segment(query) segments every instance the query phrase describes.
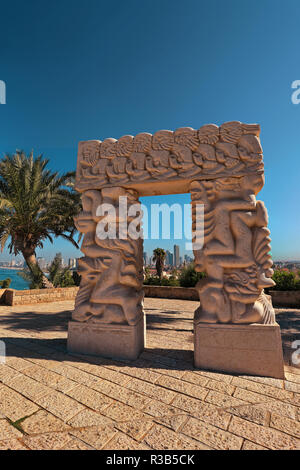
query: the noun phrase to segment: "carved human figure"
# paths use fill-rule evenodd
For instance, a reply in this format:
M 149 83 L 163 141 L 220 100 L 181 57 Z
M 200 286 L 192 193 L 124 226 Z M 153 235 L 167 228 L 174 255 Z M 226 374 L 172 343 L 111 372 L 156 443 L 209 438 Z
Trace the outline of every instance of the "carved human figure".
M 207 275 L 205 279 L 200 281 L 197 286 L 202 306 L 196 312 L 196 320 L 200 322 L 237 322 L 242 323 L 263 322 L 265 318 L 262 306 L 257 304 L 257 300 L 261 296 L 263 287 L 270 287 L 275 284 L 270 278 L 273 272 L 271 268 L 272 262 L 269 253 L 270 249 L 267 225 L 267 213 L 262 201 L 256 201 L 255 196 L 263 185 L 263 175 L 255 174 L 237 178 L 230 178 L 204 182 L 195 182 L 191 185 L 192 205 L 202 202 L 204 206 L 204 249 L 195 251 L 196 270 L 204 270 Z M 255 272 L 255 278 L 249 279 L 249 272 Z M 241 292 L 240 285 L 246 279 L 246 284 Z M 195 219 L 195 209 L 192 215 Z
M 146 158 L 145 154 L 142 152 L 133 152 L 130 157 L 130 158 L 127 159 L 125 171 L 129 176 L 131 181 L 144 181 L 145 179 L 149 179 L 150 176 L 145 166 Z
M 87 191 L 82 197 L 83 210 L 76 220 L 76 227 L 85 234 L 81 250 L 86 255 L 79 261 L 79 271 L 82 277 L 79 291 L 76 300 L 72 319 L 78 321 L 83 321 L 135 325 L 139 321 L 143 314 L 142 265 L 142 239 L 119 238 L 119 230 L 120 224 L 125 222 L 126 228 L 133 218 L 127 216 L 127 211 L 123 213 L 119 204 L 119 197 L 126 197 L 128 207 L 134 204 L 139 204 L 137 194 L 133 191 L 120 188 L 112 188 L 99 191 Z M 99 238 L 97 228 L 98 224 L 108 217 L 107 222 L 108 224 L 110 215 L 103 215 L 99 208 L 103 204 L 108 204 L 115 209 L 116 218 L 112 222 L 116 237 L 110 238 Z

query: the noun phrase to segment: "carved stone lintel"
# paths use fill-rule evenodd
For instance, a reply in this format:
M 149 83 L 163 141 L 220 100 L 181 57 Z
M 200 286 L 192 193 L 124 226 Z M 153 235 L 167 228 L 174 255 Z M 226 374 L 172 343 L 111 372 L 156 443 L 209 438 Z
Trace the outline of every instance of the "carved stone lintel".
M 198 130 L 187 127 L 178 129 L 174 131 L 164 130 L 157 132 L 153 135 L 146 133 L 141 133 L 136 136 L 124 136 L 117 140 L 112 138 L 106 139 L 102 142 L 98 140 L 80 142 L 78 150 L 78 161 L 76 179 L 76 190 L 81 191 L 116 186 L 136 189 L 139 182 L 153 183 L 158 182 L 175 182 L 180 193 L 185 181 L 190 183 L 195 179 L 214 179 L 217 175 L 224 176 L 239 176 L 263 171 L 262 152 L 258 137 L 260 130 L 258 125 L 247 125 L 234 121 L 223 124 L 219 127 L 213 124 L 203 126 Z M 151 184 L 144 195 L 142 186 L 138 188 L 140 196 L 151 194 Z M 153 195 L 157 189 L 153 185 Z

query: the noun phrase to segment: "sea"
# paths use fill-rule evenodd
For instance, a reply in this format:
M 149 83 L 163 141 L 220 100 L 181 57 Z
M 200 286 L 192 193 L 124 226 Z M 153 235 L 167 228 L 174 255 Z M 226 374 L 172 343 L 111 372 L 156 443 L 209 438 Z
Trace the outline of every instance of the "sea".
M 26 281 L 20 276 L 17 274 L 22 270 L 18 269 L 14 269 L 10 268 L 9 269 L 5 268 L 0 268 L 0 281 L 1 281 L 7 278 L 10 278 L 11 280 L 10 288 L 18 290 L 22 290 L 30 288 L 29 287 L 29 283 Z

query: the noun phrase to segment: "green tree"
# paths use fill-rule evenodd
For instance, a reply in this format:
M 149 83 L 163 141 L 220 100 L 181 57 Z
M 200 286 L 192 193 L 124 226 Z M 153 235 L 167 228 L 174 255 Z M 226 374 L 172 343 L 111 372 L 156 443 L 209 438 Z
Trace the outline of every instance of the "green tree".
M 153 250 L 153 259 L 155 262 L 156 269 L 157 273 L 157 275 L 161 281 L 163 269 L 166 256 L 166 251 L 161 248 L 157 248 Z
M 190 264 L 183 268 L 179 276 L 179 282 L 181 287 L 194 287 L 197 283 L 198 281 L 204 277 L 205 277 L 205 273 L 201 272 L 196 272 L 193 263 L 190 263 Z
M 17 151 L 14 155 L 5 155 L 0 162 L 0 242 L 2 251 L 8 241 L 9 253 L 22 254 L 29 270 L 31 279 L 37 287 L 51 287 L 51 283 L 47 279 L 38 265 L 36 257 L 36 248 L 43 248 L 44 241 L 49 239 L 52 244 L 54 237 L 62 237 L 68 240 L 78 249 L 78 245 L 74 238 L 76 231 L 73 219 L 79 212 L 81 207 L 80 196 L 74 189 L 74 171 L 61 175 L 46 168 L 49 161 L 40 156 L 34 158 L 32 151 L 28 156 L 21 151 Z
M 67 267 L 65 269 L 62 265 L 62 257 L 61 253 L 57 253 L 54 258 L 49 268 L 49 279 L 55 288 L 56 287 L 65 287 L 74 286 L 75 284 L 74 280 L 70 271 Z

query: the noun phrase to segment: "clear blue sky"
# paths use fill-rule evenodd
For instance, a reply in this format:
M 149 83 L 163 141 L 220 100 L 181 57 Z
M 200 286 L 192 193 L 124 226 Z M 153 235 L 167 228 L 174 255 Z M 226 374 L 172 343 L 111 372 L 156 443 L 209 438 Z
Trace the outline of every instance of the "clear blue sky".
M 235 120 L 261 123 L 267 185 L 260 194 L 269 210 L 273 258 L 300 259 L 299 175 L 300 171 L 300 106 L 291 103 L 291 83 L 300 78 L 299 42 L 300 38 L 300 0 L 184 0 L 87 0 L 83 1 L 71 0 L 12 0 L 1 4 L 0 57 L 0 78 L 7 84 L 7 105 L 0 105 L 0 156 L 17 148 L 44 154 L 51 159 L 51 168 L 62 171 L 75 169 L 78 140 L 99 139 L 162 129 L 175 129 L 184 125 L 198 128 L 205 123 Z M 42 254 L 47 257 L 61 250 L 65 258 L 81 255 L 66 242 L 57 240 L 53 246 L 47 244 Z M 188 202 L 189 195 L 168 197 L 169 202 Z M 161 243 L 148 241 L 145 246 L 148 252 Z M 7 251 L 0 257 L 7 260 Z M 174 246 L 172 240 L 164 246 Z

